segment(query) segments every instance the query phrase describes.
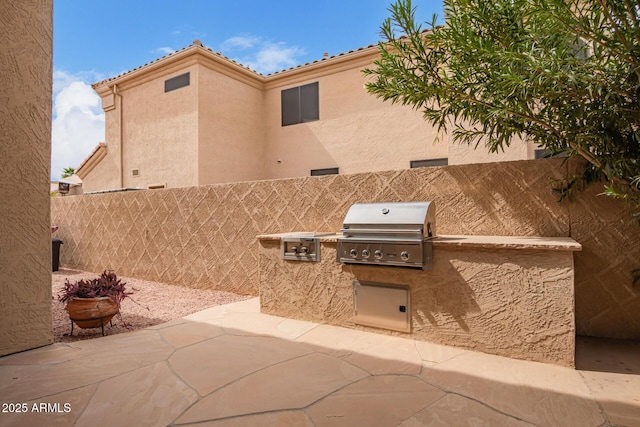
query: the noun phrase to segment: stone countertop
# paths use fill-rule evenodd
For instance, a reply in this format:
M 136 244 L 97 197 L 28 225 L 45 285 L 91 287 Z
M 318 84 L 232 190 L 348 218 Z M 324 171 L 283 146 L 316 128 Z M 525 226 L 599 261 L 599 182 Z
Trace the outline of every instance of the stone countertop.
M 567 237 L 549 237 L 527 236 L 484 236 L 462 235 L 441 235 L 432 241 L 434 246 L 447 247 L 449 246 L 471 248 L 489 248 L 494 249 L 498 248 L 511 249 L 532 249 L 543 250 L 566 251 L 581 251 L 583 246 L 571 238 Z
M 562 251 L 581 251 L 583 246 L 571 238 L 567 237 L 511 236 L 485 236 L 463 235 L 440 235 L 432 240 L 434 247 L 454 247 L 477 248 L 495 249 L 499 248 L 508 249 L 528 249 Z M 286 237 L 316 237 L 320 239 L 320 242 L 336 242 L 338 238 L 342 236 L 342 233 L 320 232 L 291 232 L 287 233 L 265 234 L 256 236 L 258 240 L 280 240 Z

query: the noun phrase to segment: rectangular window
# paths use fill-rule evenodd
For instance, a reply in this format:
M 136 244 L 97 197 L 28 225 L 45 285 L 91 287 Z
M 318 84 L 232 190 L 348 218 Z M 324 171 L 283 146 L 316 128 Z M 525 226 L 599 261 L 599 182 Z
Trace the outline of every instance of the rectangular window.
M 415 160 L 410 161 L 410 168 L 428 167 L 439 166 L 444 166 L 448 165 L 448 158 L 439 158 L 437 159 Z
M 281 93 L 282 126 L 285 126 L 319 120 L 319 96 L 318 92 L 319 84 L 317 82 L 309 84 L 284 90 Z
M 313 176 L 319 176 L 337 174 L 339 173 L 339 168 L 326 168 L 322 169 L 318 169 L 312 170 L 310 172 L 312 177 Z
M 190 74 L 188 71 L 187 73 L 165 80 L 164 93 L 171 91 L 184 87 L 191 85 L 190 84 Z

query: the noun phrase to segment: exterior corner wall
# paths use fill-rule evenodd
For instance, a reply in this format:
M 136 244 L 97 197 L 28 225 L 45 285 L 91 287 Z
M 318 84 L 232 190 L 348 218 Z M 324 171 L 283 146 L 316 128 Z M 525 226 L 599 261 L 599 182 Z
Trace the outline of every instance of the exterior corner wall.
M 187 60 L 156 72 L 150 76 L 132 80 L 120 85 L 98 90 L 102 97 L 105 113 L 107 154 L 83 180 L 85 192 L 123 188 L 146 188 L 150 186 L 163 185 L 170 188 L 198 185 L 198 65 Z M 190 85 L 168 92 L 164 92 L 164 80 L 190 71 Z M 132 170 L 137 170 L 137 176 Z
M 160 73 L 153 78 L 131 87 L 124 86 L 120 92 L 123 116 L 122 125 L 122 134 L 124 187 L 139 188 L 147 188 L 152 185 L 164 185 L 168 188 L 183 187 L 198 185 L 197 167 L 198 145 L 198 67 L 194 64 L 186 64 L 182 67 Z M 164 80 L 190 71 L 190 85 L 164 93 Z M 137 176 L 132 173 L 134 169 L 139 172 Z
M 0 48 L 0 77 L 3 83 L 0 93 L 0 122 L 3 130 L 0 136 L 0 179 L 2 183 L 0 200 L 0 356 L 53 343 L 51 308 L 51 249 L 50 194 L 52 59 L 52 0 L 27 1 L 21 0 L 8 0 L 0 3 L 0 32 L 3 42 Z
M 631 219 L 628 209 L 622 201 L 601 194 L 604 188 L 602 182 L 593 182 L 588 188 L 573 195 L 568 205 L 571 219 L 571 236 L 583 246 L 582 251 L 575 253 L 576 277 L 576 322 L 579 333 L 586 335 L 624 339 L 640 339 L 640 287 L 633 285 L 633 271 L 640 269 L 640 227 Z M 568 176 L 579 175 L 584 171 L 584 162 L 578 159 L 570 159 L 568 163 Z
M 198 76 L 198 185 L 258 180 L 264 178 L 263 164 L 264 140 L 263 117 L 263 105 L 264 91 L 243 81 L 231 77 L 205 65 L 200 65 Z

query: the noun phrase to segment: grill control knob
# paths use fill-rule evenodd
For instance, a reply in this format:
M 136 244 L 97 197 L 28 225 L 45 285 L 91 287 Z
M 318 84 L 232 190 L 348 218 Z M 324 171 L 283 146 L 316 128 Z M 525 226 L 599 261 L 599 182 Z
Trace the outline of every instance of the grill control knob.
M 378 259 L 382 258 L 383 254 L 381 250 L 380 251 L 379 249 L 374 251 L 374 256 L 377 260 Z
M 364 258 L 368 258 L 370 255 L 370 253 L 368 249 L 364 249 L 362 252 L 363 259 Z
M 292 253 L 296 254 L 297 252 L 298 254 L 298 247 L 296 246 L 292 246 L 290 249 Z
M 302 246 L 301 249 L 301 253 L 303 254 L 307 254 L 309 252 L 309 248 L 306 246 Z
M 407 261 L 408 260 L 410 255 L 409 254 L 407 251 L 402 251 L 400 255 L 400 256 L 403 261 Z
M 351 249 L 350 251 L 350 255 L 352 258 L 356 258 L 358 254 L 357 250 L 355 249 Z

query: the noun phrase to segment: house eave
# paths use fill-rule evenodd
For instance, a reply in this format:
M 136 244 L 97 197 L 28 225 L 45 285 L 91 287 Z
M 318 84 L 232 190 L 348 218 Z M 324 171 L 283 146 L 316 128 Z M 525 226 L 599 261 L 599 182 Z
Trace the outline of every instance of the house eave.
M 200 45 L 192 45 L 184 49 L 134 69 L 118 76 L 92 84 L 92 88 L 102 97 L 112 93 L 114 85 L 121 89 L 126 89 L 156 78 L 159 73 L 168 74 L 172 71 L 193 64 L 200 63 L 212 67 L 226 75 L 243 81 L 254 86 L 261 86 L 264 80 L 262 75 Z

